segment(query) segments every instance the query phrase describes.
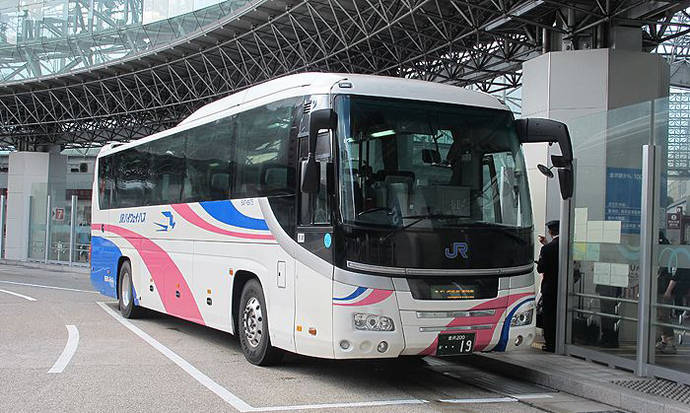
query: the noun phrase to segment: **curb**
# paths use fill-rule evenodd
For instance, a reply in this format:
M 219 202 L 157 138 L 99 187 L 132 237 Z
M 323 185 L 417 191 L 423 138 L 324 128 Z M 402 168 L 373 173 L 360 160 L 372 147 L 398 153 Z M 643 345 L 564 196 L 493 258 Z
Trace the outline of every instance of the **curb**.
M 8 265 L 21 267 L 28 268 L 41 269 L 53 271 L 58 272 L 90 274 L 89 266 L 76 265 L 70 266 L 66 264 L 48 264 L 36 262 L 1 259 L 0 260 L 0 265 Z
M 499 355 L 494 357 L 477 354 L 467 357 L 468 364 L 486 369 L 515 379 L 528 381 L 557 390 L 602 403 L 631 412 L 640 413 L 686 413 L 690 412 L 690 406 L 683 403 L 646 393 L 639 392 L 615 385 L 606 381 L 590 377 L 580 377 L 573 375 L 564 376 L 537 370 L 524 365 L 501 360 Z

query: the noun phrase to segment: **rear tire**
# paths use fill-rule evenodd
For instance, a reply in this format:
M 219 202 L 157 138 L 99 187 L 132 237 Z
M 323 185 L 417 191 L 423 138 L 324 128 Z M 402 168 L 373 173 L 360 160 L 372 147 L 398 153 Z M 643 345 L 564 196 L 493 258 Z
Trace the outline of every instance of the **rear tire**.
M 267 366 L 280 362 L 284 354 L 283 350 L 273 347 L 271 344 L 268 327 L 267 312 L 264 295 L 260 284 L 256 279 L 252 279 L 245 284 L 241 296 L 238 314 L 238 334 L 242 350 L 246 358 L 250 363 L 261 366 Z
M 135 296 L 135 291 L 133 287 L 131 265 L 129 261 L 125 261 L 121 266 L 118 279 L 120 280 L 119 285 L 119 308 L 121 313 L 124 318 L 138 318 L 142 313 L 142 309 L 134 304 Z

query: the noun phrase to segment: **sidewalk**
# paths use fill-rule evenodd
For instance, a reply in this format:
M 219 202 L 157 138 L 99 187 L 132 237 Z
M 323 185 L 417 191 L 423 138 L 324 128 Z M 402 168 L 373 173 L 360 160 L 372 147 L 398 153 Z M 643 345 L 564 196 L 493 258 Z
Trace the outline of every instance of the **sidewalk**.
M 649 393 L 640 392 L 613 383 L 627 382 L 631 385 L 657 381 L 662 385 L 673 386 L 677 392 L 690 394 L 690 386 L 677 385 L 667 381 L 640 377 L 626 371 L 610 368 L 594 363 L 568 356 L 560 356 L 534 349 L 530 351 L 510 353 L 482 353 L 467 357 L 468 363 L 513 378 L 521 379 L 603 403 L 631 412 L 642 413 L 690 413 L 690 397 L 676 397 L 683 402 Z
M 28 268 L 34 268 L 52 271 L 63 272 L 67 272 L 88 274 L 90 273 L 90 269 L 88 265 L 76 265 L 70 266 L 66 264 L 50 263 L 47 264 L 39 262 L 0 259 L 0 265 L 6 265 L 23 267 Z

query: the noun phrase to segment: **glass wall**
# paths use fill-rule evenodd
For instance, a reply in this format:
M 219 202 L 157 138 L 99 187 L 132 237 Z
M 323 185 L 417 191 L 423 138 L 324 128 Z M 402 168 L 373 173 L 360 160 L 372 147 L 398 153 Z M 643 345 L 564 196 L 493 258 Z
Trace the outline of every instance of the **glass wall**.
M 49 193 L 45 184 L 35 185 L 32 191 L 29 213 L 29 238 L 28 259 L 32 261 L 88 265 L 91 236 L 90 224 L 91 218 L 91 204 L 90 191 L 82 191 L 76 194 L 59 186 L 52 188 Z
M 690 106 L 684 103 L 690 96 L 647 102 L 569 121 L 576 159 L 576 186 L 571 224 L 571 235 L 567 331 L 565 352 L 637 371 L 641 375 L 654 375 L 690 383 L 690 270 Z M 647 146 L 648 156 L 642 151 Z
M 689 93 L 673 93 L 669 103 L 669 115 L 668 134 L 658 136 L 656 140 L 656 158 L 653 184 L 655 189 L 654 204 L 654 234 L 652 255 L 650 332 L 648 354 L 649 363 L 655 366 L 690 374 L 690 339 L 687 335 L 690 330 L 690 209 L 690 164 L 688 163 L 690 151 L 689 139 L 690 135 L 689 122 L 690 118 Z
M 572 312 L 569 318 L 570 343 L 625 359 L 635 360 L 637 347 L 639 283 L 641 261 L 640 248 L 641 242 L 642 146 L 652 143 L 652 125 L 656 110 L 653 101 L 584 117 L 569 123 L 577 161 L 571 257 L 573 261 L 570 306 Z
M 31 192 L 31 200 L 29 208 L 29 235 L 28 258 L 31 260 L 45 260 L 46 254 L 46 215 L 48 198 L 47 197 L 47 184 L 33 184 Z

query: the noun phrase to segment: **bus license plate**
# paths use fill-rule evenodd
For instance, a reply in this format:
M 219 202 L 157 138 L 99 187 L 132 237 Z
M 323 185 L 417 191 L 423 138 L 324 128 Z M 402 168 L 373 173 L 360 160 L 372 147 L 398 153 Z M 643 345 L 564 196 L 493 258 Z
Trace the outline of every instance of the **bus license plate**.
M 437 355 L 440 356 L 446 356 L 472 353 L 475 341 L 475 333 L 455 333 L 453 334 L 439 334 L 438 338 Z

